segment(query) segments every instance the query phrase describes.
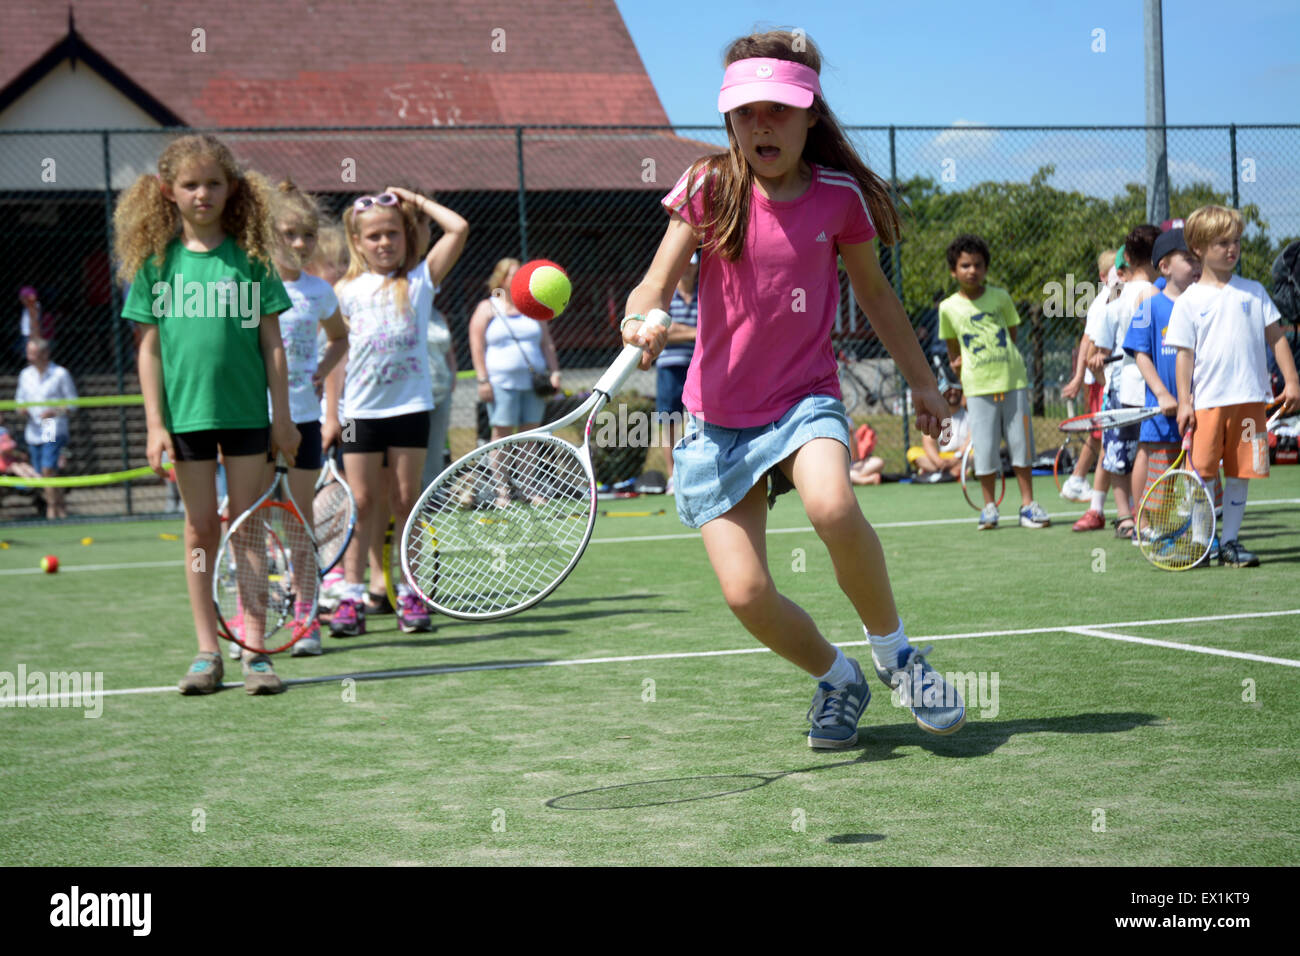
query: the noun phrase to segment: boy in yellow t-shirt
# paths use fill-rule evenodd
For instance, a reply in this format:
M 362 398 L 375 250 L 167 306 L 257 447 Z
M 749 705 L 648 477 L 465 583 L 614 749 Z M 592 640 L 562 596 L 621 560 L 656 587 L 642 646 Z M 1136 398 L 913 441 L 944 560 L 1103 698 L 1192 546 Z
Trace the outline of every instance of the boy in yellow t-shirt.
M 994 501 L 995 476 L 1000 465 L 998 452 L 1001 440 L 1006 439 L 1022 500 L 1019 517 L 1021 527 L 1046 528 L 1051 521 L 1033 497 L 1032 478 L 1033 437 L 1024 361 L 1016 345 L 1016 333 L 1020 320 L 1008 292 L 983 282 L 990 264 L 989 248 L 982 238 L 964 233 L 951 242 L 946 253 L 950 274 L 958 281 L 959 291 L 941 302 L 939 309 L 939 337 L 945 341 L 951 366 L 959 374 L 966 397 L 975 462 L 985 504 L 977 524 L 980 530 L 996 528 L 1000 514 Z

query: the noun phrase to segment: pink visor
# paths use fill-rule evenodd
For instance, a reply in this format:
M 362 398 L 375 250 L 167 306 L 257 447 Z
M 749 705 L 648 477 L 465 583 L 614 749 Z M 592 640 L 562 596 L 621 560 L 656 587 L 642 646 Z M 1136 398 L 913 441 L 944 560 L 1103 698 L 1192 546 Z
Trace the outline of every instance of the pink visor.
M 812 68 L 792 61 L 772 58 L 750 58 L 737 61 L 726 68 L 718 102 L 719 112 L 726 113 L 742 105 L 762 101 L 771 101 L 806 109 L 812 104 L 814 96 L 821 93 L 818 75 Z

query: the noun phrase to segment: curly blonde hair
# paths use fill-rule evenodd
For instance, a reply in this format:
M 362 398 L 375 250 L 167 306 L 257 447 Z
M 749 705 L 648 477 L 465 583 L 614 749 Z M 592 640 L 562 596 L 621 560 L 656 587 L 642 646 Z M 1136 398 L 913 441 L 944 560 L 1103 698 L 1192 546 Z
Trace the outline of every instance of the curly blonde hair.
M 222 212 L 221 226 L 250 258 L 261 260 L 268 269 L 272 268 L 271 253 L 274 242 L 269 213 L 270 186 L 264 176 L 241 167 L 228 147 L 213 135 L 194 134 L 180 137 L 170 142 L 159 157 L 157 174 L 144 174 L 120 195 L 114 213 L 114 251 L 118 264 L 117 274 L 120 281 L 132 282 L 141 267 L 150 260 L 161 267 L 168 245 L 181 233 L 182 221 L 176 204 L 165 197 L 162 187 L 174 184 L 187 164 L 198 160 L 211 159 L 219 165 L 231 189 Z

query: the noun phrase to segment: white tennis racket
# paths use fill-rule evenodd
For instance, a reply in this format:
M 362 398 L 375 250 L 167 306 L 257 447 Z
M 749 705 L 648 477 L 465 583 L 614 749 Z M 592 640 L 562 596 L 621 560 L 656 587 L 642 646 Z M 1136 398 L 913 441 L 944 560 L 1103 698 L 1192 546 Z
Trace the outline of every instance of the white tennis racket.
M 316 484 L 313 505 L 315 535 L 318 547 L 318 572 L 323 577 L 338 563 L 349 545 L 354 532 L 357 515 L 355 499 L 350 487 L 339 471 L 333 456 L 327 454 L 326 463 L 322 468 Z
M 490 620 L 505 617 L 535 605 L 554 591 L 575 567 L 590 540 L 597 512 L 597 493 L 590 448 L 593 422 L 637 365 L 643 349 L 629 344 L 595 385 L 590 397 L 577 409 L 548 425 L 486 444 L 451 464 L 427 487 L 414 506 L 402 532 L 400 545 L 402 572 L 407 582 L 429 607 L 445 615 L 466 620 Z M 553 433 L 585 418 L 582 447 L 578 448 Z M 669 315 L 657 308 L 646 318 L 646 328 L 668 327 Z

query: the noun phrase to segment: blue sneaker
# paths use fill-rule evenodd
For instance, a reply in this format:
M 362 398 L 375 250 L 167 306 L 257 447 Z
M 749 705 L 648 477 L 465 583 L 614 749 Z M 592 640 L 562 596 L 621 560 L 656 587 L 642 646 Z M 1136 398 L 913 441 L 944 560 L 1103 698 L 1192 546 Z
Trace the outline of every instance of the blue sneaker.
M 850 658 L 856 678 L 843 688 L 838 689 L 825 682 L 820 682 L 807 716 L 812 725 L 808 738 L 809 747 L 816 749 L 843 749 L 855 746 L 858 740 L 857 725 L 871 698 L 870 690 L 862 671 L 856 660 Z
M 1036 529 L 1044 528 L 1050 526 L 1050 518 L 1044 510 L 1036 501 L 1032 501 L 1029 505 L 1019 509 L 1019 522 L 1021 527 Z
M 946 683 L 940 674 L 931 667 L 925 657 L 932 648 L 928 647 L 920 651 L 910 646 L 901 651 L 898 668 L 885 668 L 873 659 L 876 674 L 885 684 L 898 693 L 901 705 L 909 708 L 921 729 L 941 736 L 954 733 L 965 724 L 965 706 L 957 689 Z
M 999 519 L 999 512 L 997 506 L 991 503 L 987 503 L 982 509 L 978 521 L 978 530 L 996 529 Z

